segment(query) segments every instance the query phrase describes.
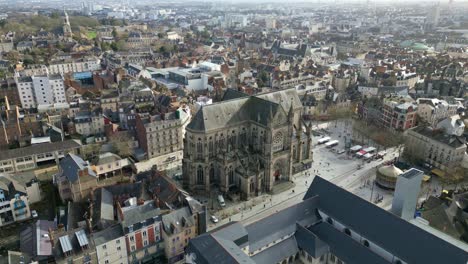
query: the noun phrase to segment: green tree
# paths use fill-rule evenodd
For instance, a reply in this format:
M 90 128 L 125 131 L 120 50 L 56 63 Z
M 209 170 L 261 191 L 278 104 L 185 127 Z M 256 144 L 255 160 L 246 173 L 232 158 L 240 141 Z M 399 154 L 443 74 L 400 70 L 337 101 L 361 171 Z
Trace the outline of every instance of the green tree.
M 51 13 L 50 18 L 55 19 L 59 19 L 60 17 L 60 16 L 59 12 L 55 11 Z
M 113 28 L 112 33 L 112 35 L 114 39 L 118 37 L 118 34 L 115 28 Z

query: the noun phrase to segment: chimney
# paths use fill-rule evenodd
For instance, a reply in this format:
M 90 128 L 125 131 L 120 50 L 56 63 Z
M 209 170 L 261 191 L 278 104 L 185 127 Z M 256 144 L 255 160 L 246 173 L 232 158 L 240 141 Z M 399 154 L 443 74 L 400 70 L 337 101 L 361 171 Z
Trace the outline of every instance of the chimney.
M 421 187 L 423 172 L 414 168 L 412 168 L 399 176 L 397 180 L 391 211 L 394 214 L 408 221 L 414 218 L 417 202 Z
M 49 228 L 48 230 L 49 240 L 52 246 L 53 249 L 54 246 L 54 238 L 53 233 L 54 235 L 52 228 Z
M 123 222 L 124 218 L 123 212 L 121 206 L 119 202 L 116 202 L 117 212 L 119 216 L 121 222 L 122 220 Z

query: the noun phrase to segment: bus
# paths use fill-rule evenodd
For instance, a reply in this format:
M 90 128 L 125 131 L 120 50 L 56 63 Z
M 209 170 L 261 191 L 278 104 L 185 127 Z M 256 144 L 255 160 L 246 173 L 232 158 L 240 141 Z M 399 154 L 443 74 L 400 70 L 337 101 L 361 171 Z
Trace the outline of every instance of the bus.
M 329 137 L 326 137 L 322 138 L 318 140 L 318 144 L 323 144 L 331 140 L 331 138 Z
M 338 145 L 339 143 L 339 141 L 337 140 L 332 140 L 334 141 L 329 141 L 329 142 L 325 144 L 327 148 L 331 148 Z

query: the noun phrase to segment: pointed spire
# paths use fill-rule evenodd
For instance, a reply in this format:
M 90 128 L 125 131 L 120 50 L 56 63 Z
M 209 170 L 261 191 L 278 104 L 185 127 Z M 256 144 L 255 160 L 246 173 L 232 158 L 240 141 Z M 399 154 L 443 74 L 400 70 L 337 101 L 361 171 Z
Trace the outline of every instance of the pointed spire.
M 288 119 L 291 120 L 293 118 L 294 114 L 293 103 L 293 99 L 291 98 L 290 108 L 288 114 Z

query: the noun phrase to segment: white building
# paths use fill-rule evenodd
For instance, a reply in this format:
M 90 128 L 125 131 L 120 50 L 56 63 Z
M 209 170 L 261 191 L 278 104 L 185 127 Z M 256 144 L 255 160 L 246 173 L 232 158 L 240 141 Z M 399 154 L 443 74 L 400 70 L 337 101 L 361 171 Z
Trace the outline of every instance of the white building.
M 21 102 L 23 108 L 36 108 L 41 105 L 50 105 L 58 103 L 66 103 L 65 91 L 63 77 L 59 75 L 39 75 L 41 76 L 36 76 L 20 78 L 16 78 L 17 87 Z
M 76 132 L 77 133 L 84 136 L 96 135 L 104 133 L 104 117 L 99 113 L 93 113 L 85 111 L 86 112 L 81 112 L 77 113 L 74 119 L 75 128 Z
M 432 98 L 418 98 L 417 101 L 418 106 L 417 113 L 422 120 L 428 123 L 432 126 L 436 126 L 439 121 L 445 118 L 452 116 L 456 114 L 458 109 L 463 107 L 460 102 L 450 104 L 446 101 Z
M 49 66 L 48 68 L 49 74 L 62 74 L 72 72 L 82 72 L 95 71 L 101 69 L 101 67 L 100 63 L 101 63 L 100 59 L 96 58 L 87 58 L 87 59 L 56 62 L 52 62 Z
M 122 227 L 118 224 L 111 227 L 103 230 L 99 232 L 93 234 L 93 238 L 96 248 L 97 258 L 99 264 L 105 264 L 116 263 L 125 264 L 129 263 L 128 261 L 127 248 Z

